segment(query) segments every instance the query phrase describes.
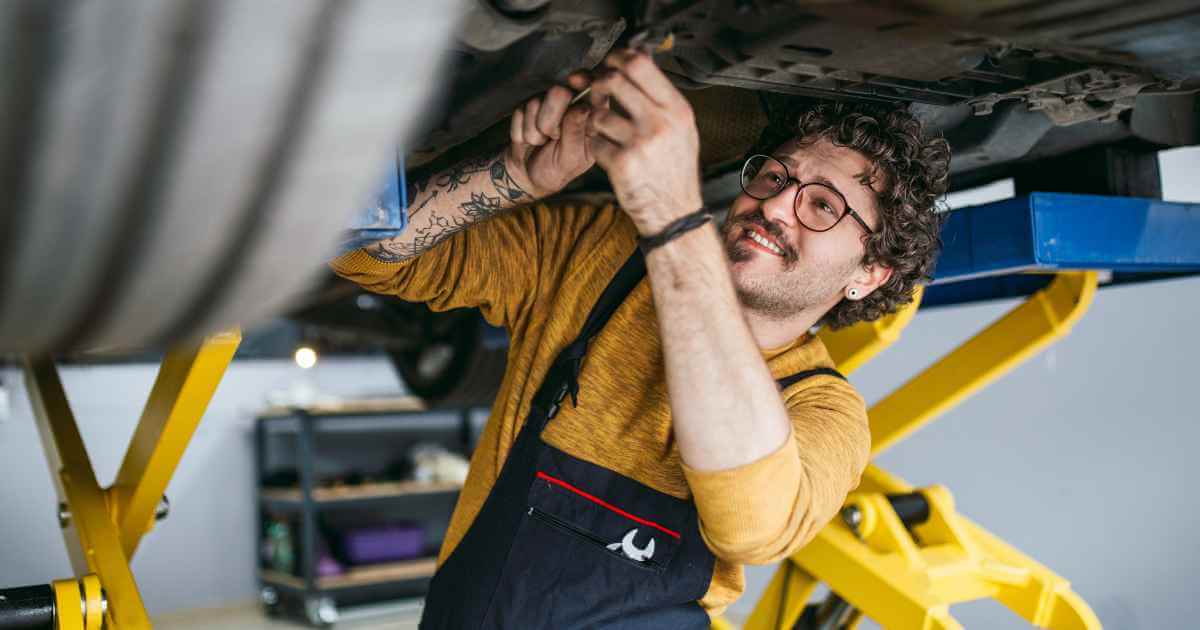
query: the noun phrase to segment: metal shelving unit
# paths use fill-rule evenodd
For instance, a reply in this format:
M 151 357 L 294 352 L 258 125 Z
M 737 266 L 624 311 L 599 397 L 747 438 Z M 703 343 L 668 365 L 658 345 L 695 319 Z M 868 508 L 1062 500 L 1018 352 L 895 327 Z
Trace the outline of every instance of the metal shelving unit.
M 400 561 L 349 567 L 342 574 L 321 576 L 317 572 L 319 514 L 339 510 L 397 509 L 416 502 L 453 497 L 460 489 L 459 484 L 412 481 L 376 481 L 354 485 L 323 487 L 318 476 L 316 460 L 321 439 L 336 436 L 340 439 L 379 432 L 404 433 L 420 432 L 441 434 L 445 443 L 468 455 L 473 445 L 475 432 L 471 420 L 473 409 L 425 409 L 411 398 L 385 401 L 357 401 L 341 405 L 324 405 L 317 407 L 273 408 L 259 415 L 255 424 L 255 438 L 260 544 L 270 515 L 296 515 L 298 524 L 295 530 L 296 575 L 266 566 L 261 557 L 258 563 L 262 600 L 268 614 L 297 614 L 316 626 L 330 625 L 340 617 L 338 608 L 389 600 L 416 600 L 423 597 L 436 567 L 435 541 L 429 541 L 429 555 Z M 295 488 L 263 487 L 267 463 L 274 438 L 284 436 L 292 440 L 299 484 Z

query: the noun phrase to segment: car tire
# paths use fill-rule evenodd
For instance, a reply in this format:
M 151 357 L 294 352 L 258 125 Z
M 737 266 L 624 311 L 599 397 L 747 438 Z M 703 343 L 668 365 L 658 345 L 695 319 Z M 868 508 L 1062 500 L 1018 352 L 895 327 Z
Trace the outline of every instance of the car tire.
M 440 320 L 430 327 L 430 333 L 414 348 L 389 353 L 395 369 L 410 392 L 437 407 L 468 407 L 491 406 L 501 385 L 507 364 L 508 349 L 506 345 L 486 343 L 484 332 L 484 324 L 476 311 L 461 311 L 444 314 L 432 314 Z
M 455 3 L 436 0 L 338 2 L 331 0 L 128 0 L 113 2 L 24 1 L 0 3 L 0 177 L 5 192 L 0 220 L 0 353 L 121 352 L 199 336 L 234 325 L 249 325 L 278 312 L 317 278 L 351 216 L 369 197 L 400 142 L 414 126 L 439 82 L 438 73 L 459 13 Z

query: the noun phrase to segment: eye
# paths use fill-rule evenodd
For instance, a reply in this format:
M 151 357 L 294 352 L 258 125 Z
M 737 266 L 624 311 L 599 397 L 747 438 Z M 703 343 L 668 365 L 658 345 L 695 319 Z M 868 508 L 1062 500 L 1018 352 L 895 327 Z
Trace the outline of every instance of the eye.
M 837 213 L 828 203 L 824 202 L 820 202 L 819 206 L 822 211 L 832 215 Z

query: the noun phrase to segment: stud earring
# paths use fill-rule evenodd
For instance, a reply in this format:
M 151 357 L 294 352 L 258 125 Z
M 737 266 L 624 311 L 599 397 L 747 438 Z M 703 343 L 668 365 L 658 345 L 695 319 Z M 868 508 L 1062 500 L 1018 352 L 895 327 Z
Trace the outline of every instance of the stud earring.
M 847 292 L 847 296 L 851 299 L 858 299 L 860 293 L 858 288 L 850 288 Z

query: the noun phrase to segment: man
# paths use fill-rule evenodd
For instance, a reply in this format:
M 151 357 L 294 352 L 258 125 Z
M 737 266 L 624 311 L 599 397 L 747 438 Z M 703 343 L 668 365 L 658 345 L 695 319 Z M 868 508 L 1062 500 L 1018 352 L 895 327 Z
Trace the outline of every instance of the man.
M 769 129 L 743 171 L 743 190 L 719 231 L 710 224 L 699 193 L 698 135 L 688 103 L 646 54 L 626 50 L 610 55 L 598 77 L 571 76 L 572 90 L 592 89 L 587 103 L 570 104 L 573 91 L 558 86 L 514 113 L 508 150 L 493 159 L 466 162 L 414 185 L 409 224 L 399 236 L 344 255 L 332 264 L 338 273 L 373 291 L 426 302 L 436 310 L 477 305 L 487 320 L 510 331 L 509 366 L 446 535 L 422 623 L 422 628 L 704 628 L 743 591 L 742 563 L 774 563 L 804 545 L 832 518 L 868 463 L 869 435 L 863 399 L 835 371 L 822 343 L 808 332 L 819 323 L 836 326 L 879 317 L 911 299 L 913 284 L 927 275 L 939 244 L 934 202 L 945 190 L 949 155 L 944 141 L 922 139 L 919 123 L 899 110 L 873 116 L 839 105 L 808 111 L 784 137 Z M 595 164 L 607 171 L 619 204 L 606 208 L 534 205 Z

